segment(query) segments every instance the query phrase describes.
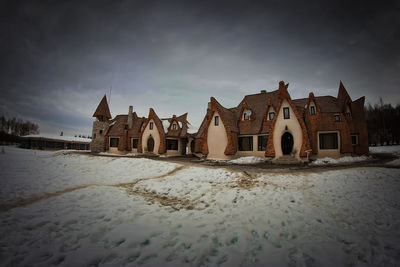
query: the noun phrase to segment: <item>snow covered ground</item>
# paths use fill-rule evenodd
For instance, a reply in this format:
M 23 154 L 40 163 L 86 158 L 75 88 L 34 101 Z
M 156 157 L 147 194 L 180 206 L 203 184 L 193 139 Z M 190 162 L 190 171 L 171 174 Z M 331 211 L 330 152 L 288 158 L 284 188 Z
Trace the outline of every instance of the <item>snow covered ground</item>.
M 400 156 L 400 145 L 395 145 L 391 146 L 375 146 L 369 147 L 370 152 L 373 153 L 390 153 L 394 154 L 398 156 Z
M 234 172 L 226 169 L 179 165 L 166 162 L 135 158 L 93 157 L 93 156 L 25 150 L 6 147 L 6 154 L 0 154 L 1 179 L 0 184 L 0 206 L 17 201 L 21 197 L 28 199 L 33 196 L 64 190 L 66 191 L 22 206 L 0 210 L 0 266 L 50 265 L 73 266 L 101 265 L 134 266 L 217 266 L 388 266 L 398 266 L 400 259 L 400 169 L 386 168 L 354 168 L 313 173 L 303 172 Z
M 249 156 L 245 157 L 241 157 L 233 160 L 228 161 L 228 163 L 239 164 L 256 164 L 261 163 L 266 161 L 266 159 L 264 158 L 253 156 Z
M 347 156 L 336 159 L 330 158 L 328 157 L 317 159 L 309 164 L 309 165 L 313 166 L 326 165 L 348 164 L 357 162 L 361 162 L 371 160 L 371 157 L 363 156 Z

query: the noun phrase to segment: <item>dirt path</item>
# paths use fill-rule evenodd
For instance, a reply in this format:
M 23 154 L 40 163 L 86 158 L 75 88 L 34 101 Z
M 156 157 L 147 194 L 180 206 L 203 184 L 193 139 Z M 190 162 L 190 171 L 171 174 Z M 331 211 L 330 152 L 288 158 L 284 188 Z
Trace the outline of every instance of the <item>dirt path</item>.
M 14 208 L 22 207 L 33 204 L 37 202 L 45 200 L 78 190 L 79 190 L 94 186 L 104 186 L 119 187 L 123 187 L 127 188 L 132 187 L 136 184 L 143 181 L 155 179 L 161 179 L 173 175 L 178 172 L 186 168 L 185 166 L 179 166 L 167 173 L 159 176 L 142 178 L 135 181 L 126 183 L 110 184 L 87 184 L 65 189 L 51 193 L 45 193 L 38 195 L 33 196 L 26 198 L 21 198 L 14 201 L 10 201 L 5 203 L 0 203 L 0 212 L 5 212 Z

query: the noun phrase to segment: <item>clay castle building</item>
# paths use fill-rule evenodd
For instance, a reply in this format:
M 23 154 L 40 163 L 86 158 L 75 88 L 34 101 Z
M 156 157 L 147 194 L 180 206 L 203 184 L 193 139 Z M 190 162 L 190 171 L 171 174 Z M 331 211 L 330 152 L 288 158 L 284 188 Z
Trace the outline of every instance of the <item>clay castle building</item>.
M 335 158 L 346 155 L 362 155 L 368 153 L 368 137 L 367 128 L 364 116 L 364 96 L 353 102 L 341 81 L 337 97 L 329 96 L 315 96 L 311 92 L 307 98 L 292 99 L 288 91 L 288 85 L 281 81 L 277 90 L 269 92 L 263 90 L 259 93 L 245 96 L 238 106 L 230 108 L 223 107 L 215 98 L 211 97 L 205 116 L 199 129 L 196 133 L 188 133 L 190 125 L 187 119 L 187 114 L 160 119 L 151 107 L 147 117 L 138 117 L 130 106 L 127 115 L 118 115 L 112 119 L 105 95 L 93 115 L 97 119 L 93 124 L 92 142 L 91 147 L 92 152 L 131 153 L 144 153 L 178 155 L 197 153 L 205 155 L 207 159 L 226 160 L 244 156 L 256 156 L 263 157 L 276 161 L 307 161 L 311 158 L 330 157 Z

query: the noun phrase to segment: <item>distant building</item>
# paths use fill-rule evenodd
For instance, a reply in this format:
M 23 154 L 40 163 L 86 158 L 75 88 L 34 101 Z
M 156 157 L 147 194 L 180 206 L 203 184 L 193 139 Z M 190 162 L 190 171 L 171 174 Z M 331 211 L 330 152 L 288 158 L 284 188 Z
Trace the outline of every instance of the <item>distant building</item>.
M 211 97 L 206 115 L 195 138 L 195 152 L 202 152 L 209 159 L 229 159 L 244 156 L 257 156 L 264 157 L 277 161 L 306 161 L 310 158 L 327 157 L 339 157 L 343 155 L 360 155 L 368 153 L 368 136 L 367 127 L 364 116 L 364 96 L 353 102 L 341 82 L 337 97 L 327 96 L 320 96 L 316 97 L 311 92 L 308 98 L 296 99 L 292 100 L 288 91 L 288 85 L 281 81 L 277 90 L 268 93 L 264 90 L 257 94 L 245 96 L 237 107 L 226 108 L 219 104 L 215 98 Z
M 90 145 L 91 139 L 87 138 L 74 137 L 70 137 L 62 135 L 58 136 L 54 135 L 29 135 L 25 136 L 21 136 L 22 140 L 21 147 L 30 149 L 51 150 L 61 150 L 65 149 L 84 150 L 90 150 Z
M 192 153 L 191 148 L 193 148 L 192 142 L 194 138 L 188 133 L 190 124 L 187 120 L 187 113 L 180 116 L 173 115 L 171 118 L 160 118 L 151 107 L 147 118 L 143 117 L 138 117 L 132 106 L 129 106 L 128 114 L 119 114 L 112 120 L 106 96 L 104 96 L 93 115 L 96 119 L 93 123 L 91 151 L 95 153 L 102 152 L 106 152 L 119 154 L 134 153 L 146 153 L 158 155 L 162 154 L 179 156 Z

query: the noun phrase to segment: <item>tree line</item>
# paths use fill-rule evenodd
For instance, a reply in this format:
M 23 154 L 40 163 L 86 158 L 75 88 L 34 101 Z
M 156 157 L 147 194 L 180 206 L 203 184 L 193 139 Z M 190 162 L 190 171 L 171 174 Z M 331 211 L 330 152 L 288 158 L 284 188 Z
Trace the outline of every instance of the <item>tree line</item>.
M 39 132 L 39 128 L 38 124 L 30 122 L 31 121 L 19 119 L 16 118 L 8 119 L 1 115 L 0 120 L 0 132 L 7 134 L 9 134 L 15 136 L 22 136 L 32 134 L 38 134 Z
M 369 145 L 387 145 L 400 144 L 400 106 L 399 104 L 395 107 L 390 104 L 384 103 L 381 97 L 379 104 L 372 105 L 370 104 L 365 107 L 365 118 L 367 123 L 368 131 Z

